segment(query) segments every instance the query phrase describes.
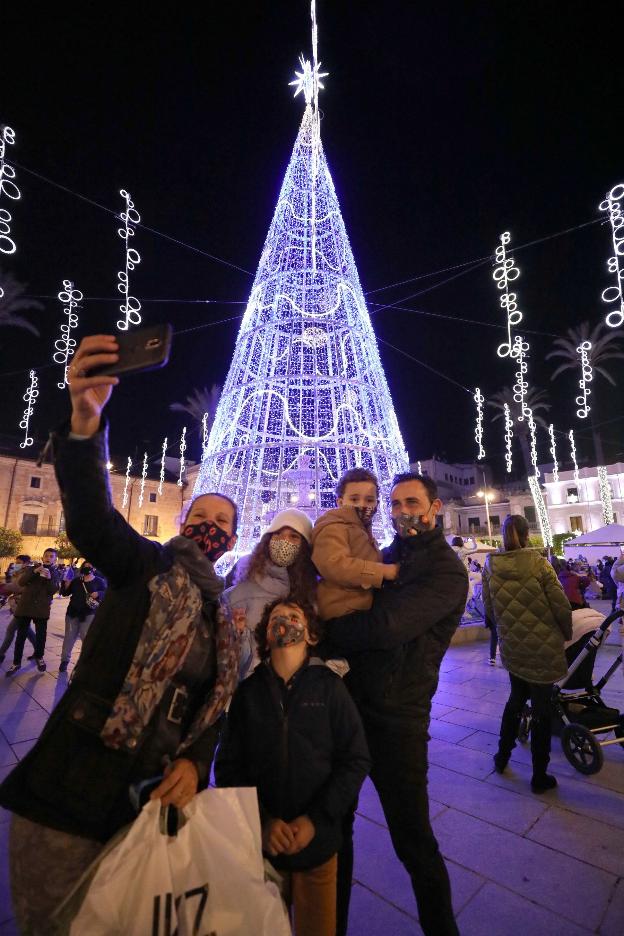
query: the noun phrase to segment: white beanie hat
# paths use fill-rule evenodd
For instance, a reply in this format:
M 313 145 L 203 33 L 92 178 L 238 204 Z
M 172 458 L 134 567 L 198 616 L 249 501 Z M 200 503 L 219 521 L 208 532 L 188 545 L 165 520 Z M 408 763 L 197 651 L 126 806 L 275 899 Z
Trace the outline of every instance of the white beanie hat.
M 312 532 L 312 525 L 311 521 L 303 511 L 295 508 L 289 508 L 277 514 L 266 531 L 268 533 L 273 533 L 278 531 L 285 527 L 289 527 L 297 532 L 310 543 Z

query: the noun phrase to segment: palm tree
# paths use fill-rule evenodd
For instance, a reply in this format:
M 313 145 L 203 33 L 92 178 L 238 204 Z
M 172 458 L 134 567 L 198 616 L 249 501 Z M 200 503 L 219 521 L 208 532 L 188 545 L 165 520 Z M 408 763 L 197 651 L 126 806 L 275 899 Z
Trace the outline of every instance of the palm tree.
M 496 409 L 497 413 L 492 417 L 492 421 L 504 419 L 504 405 L 508 404 L 514 421 L 513 432 L 519 442 L 527 475 L 533 474 L 530 452 L 530 433 L 527 418 L 519 422 L 520 406 L 514 399 L 513 389 L 505 388 L 492 395 L 486 403 Z M 548 422 L 541 413 L 545 414 L 551 409 L 545 391 L 528 388 L 525 398 L 525 403 L 532 411 L 535 424 L 544 428 L 548 428 Z
M 624 359 L 624 354 L 617 342 L 624 337 L 624 332 L 607 328 L 601 321 L 591 329 L 588 321 L 584 321 L 578 326 L 567 329 L 566 337 L 557 338 L 554 342 L 554 350 L 547 355 L 545 359 L 558 358 L 563 360 L 550 377 L 554 380 L 567 370 L 580 371 L 580 358 L 577 349 L 583 341 L 589 341 L 591 345 L 589 359 L 594 371 L 615 387 L 616 383 L 611 374 L 604 366 L 604 362 L 611 360 Z M 604 457 L 600 432 L 593 426 L 593 416 L 591 422 L 595 453 L 598 465 L 604 465 Z M 595 406 L 591 404 L 591 413 L 595 413 Z M 592 400 L 596 394 L 592 386 Z
M 43 305 L 39 302 L 26 296 L 27 285 L 20 282 L 11 274 L 0 271 L 0 327 L 15 327 L 24 328 L 39 336 L 39 330 L 25 318 L 17 313 L 30 310 L 43 310 Z
M 196 388 L 186 398 L 184 403 L 173 403 L 168 407 L 171 411 L 188 413 L 194 421 L 201 441 L 203 437 L 203 415 L 208 414 L 207 426 L 211 428 L 221 394 L 221 387 L 214 383 L 210 390 L 206 386 L 202 389 Z

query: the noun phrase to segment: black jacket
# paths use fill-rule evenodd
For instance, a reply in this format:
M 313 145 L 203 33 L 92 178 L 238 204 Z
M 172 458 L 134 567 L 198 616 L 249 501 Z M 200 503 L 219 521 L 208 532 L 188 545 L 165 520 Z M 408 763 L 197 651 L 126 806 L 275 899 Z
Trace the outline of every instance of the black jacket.
M 106 464 L 108 457 L 106 428 L 87 441 L 69 440 L 66 430 L 52 435 L 56 474 L 62 497 L 68 536 L 80 552 L 107 576 L 109 587 L 91 625 L 69 687 L 53 711 L 36 745 L 0 786 L 0 805 L 48 827 L 105 841 L 132 817 L 127 785 L 136 779 L 141 756 L 141 743 L 127 751 L 109 749 L 99 740 L 101 731 L 131 664 L 150 605 L 147 584 L 153 576 L 170 568 L 174 560 L 169 548 L 140 536 L 112 506 Z M 218 737 L 216 724 L 183 754 L 196 763 L 201 778 L 207 775 Z
M 426 732 L 431 708 L 431 700 L 437 688 L 440 664 L 464 611 L 468 587 L 467 571 L 445 539 L 441 529 L 436 529 L 406 539 L 396 538 L 384 552 L 384 562 L 400 564 L 398 581 L 376 592 L 371 610 L 358 612 L 328 622 L 327 627 L 331 649 L 347 656 L 351 669 L 346 681 L 363 716 L 384 725 L 389 719 L 397 724 L 407 719 L 415 730 Z
M 15 613 L 15 617 L 27 617 L 41 619 L 49 619 L 51 604 L 53 597 L 58 589 L 61 576 L 56 566 L 48 566 L 50 574 L 49 579 L 39 575 L 35 570 L 34 566 L 28 566 L 17 578 L 17 583 L 20 587 Z
M 96 576 L 90 581 L 85 581 L 82 576 L 78 575 L 71 580 L 61 582 L 61 594 L 70 598 L 66 612 L 67 616 L 83 621 L 88 617 L 94 614 L 94 610 L 87 604 L 87 596 L 93 595 L 100 603 L 106 590 L 106 586 L 103 580 Z
M 354 802 L 370 766 L 370 760 L 360 717 L 341 679 L 319 662 L 312 661 L 296 673 L 287 688 L 268 663 L 261 663 L 251 676 L 241 683 L 233 698 L 215 765 L 215 778 L 219 786 L 257 786 L 262 819 L 280 818 L 288 822 L 300 815 L 308 814 L 317 832 L 309 845 L 297 855 L 270 857 L 276 867 L 286 869 L 312 868 L 328 860 L 340 848 L 342 819 Z

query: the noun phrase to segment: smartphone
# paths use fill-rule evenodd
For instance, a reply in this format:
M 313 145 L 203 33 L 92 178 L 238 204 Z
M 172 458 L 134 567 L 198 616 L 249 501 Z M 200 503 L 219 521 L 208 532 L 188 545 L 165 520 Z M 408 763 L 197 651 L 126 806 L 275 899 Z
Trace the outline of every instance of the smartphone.
M 117 362 L 95 368 L 89 372 L 88 376 L 104 375 L 108 376 L 125 375 L 152 370 L 164 367 L 168 362 L 171 346 L 173 332 L 171 324 L 160 324 L 115 335 L 119 348 Z

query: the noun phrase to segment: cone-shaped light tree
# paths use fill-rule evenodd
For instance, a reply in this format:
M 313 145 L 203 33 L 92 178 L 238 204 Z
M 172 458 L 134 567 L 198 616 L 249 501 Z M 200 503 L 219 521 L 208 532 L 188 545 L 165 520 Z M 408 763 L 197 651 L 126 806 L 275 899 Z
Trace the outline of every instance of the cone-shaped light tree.
M 255 543 L 276 511 L 293 505 L 306 510 L 312 517 L 335 505 L 335 481 L 348 469 L 360 465 L 377 473 L 383 493 L 387 493 L 394 473 L 408 469 L 408 461 L 332 179 L 321 144 L 318 108 L 319 68 L 314 53 L 313 62 L 303 61 L 296 85 L 307 101 L 305 111 L 261 257 L 194 492 L 221 491 L 238 503 L 240 519 L 238 552 L 245 552 Z M 384 537 L 391 532 L 384 508 L 376 517 L 376 533 Z

